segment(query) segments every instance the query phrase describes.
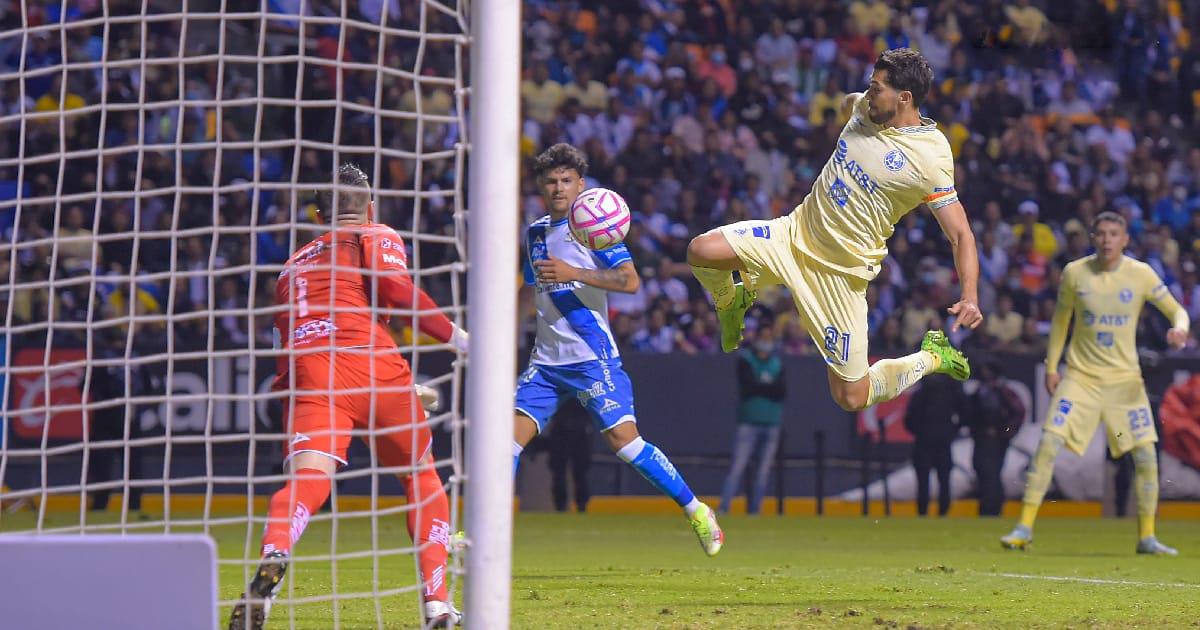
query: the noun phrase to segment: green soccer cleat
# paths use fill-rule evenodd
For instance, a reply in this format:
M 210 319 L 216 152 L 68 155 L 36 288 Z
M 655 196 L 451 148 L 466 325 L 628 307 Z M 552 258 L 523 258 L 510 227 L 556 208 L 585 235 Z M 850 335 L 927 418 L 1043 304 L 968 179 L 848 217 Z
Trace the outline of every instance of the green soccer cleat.
M 724 352 L 732 352 L 738 348 L 743 338 L 744 322 L 744 314 L 754 302 L 756 298 L 755 292 L 745 288 L 743 283 L 736 283 L 734 287 L 735 293 L 733 302 L 729 307 L 716 310 L 721 330 L 721 345 Z
M 1019 550 L 1023 551 L 1029 548 L 1033 541 L 1032 531 L 1029 528 L 1022 525 L 1017 525 L 1008 535 L 1004 536 L 1000 539 L 1003 547 L 1010 550 Z
M 921 345 L 921 350 L 929 352 L 939 358 L 939 365 L 933 372 L 946 374 L 959 381 L 966 381 L 970 376 L 970 368 L 968 359 L 958 350 L 951 346 L 949 340 L 942 330 L 931 330 L 926 333 Z
M 724 539 L 723 532 L 719 526 L 714 511 L 704 503 L 688 521 L 695 532 L 706 555 L 710 557 L 717 555 L 723 545 Z
M 1177 549 L 1165 545 L 1158 541 L 1155 536 L 1149 536 L 1139 540 L 1136 550 L 1137 554 L 1175 556 L 1179 555 Z

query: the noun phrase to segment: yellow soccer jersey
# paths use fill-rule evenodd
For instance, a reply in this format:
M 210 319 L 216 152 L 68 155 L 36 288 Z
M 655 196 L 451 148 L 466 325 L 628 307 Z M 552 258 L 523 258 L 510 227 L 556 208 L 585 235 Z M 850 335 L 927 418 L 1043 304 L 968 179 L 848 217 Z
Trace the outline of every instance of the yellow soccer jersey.
M 1096 257 L 1092 255 L 1071 262 L 1064 268 L 1051 330 L 1046 360 L 1048 369 L 1057 369 L 1069 323 L 1074 314 L 1074 329 L 1067 352 L 1067 366 L 1088 375 L 1112 382 L 1132 378 L 1140 378 L 1141 373 L 1136 350 L 1136 331 L 1139 314 L 1145 302 L 1149 301 L 1172 320 L 1173 327 L 1189 329 L 1189 317 L 1150 266 L 1133 258 L 1123 257 L 1116 270 L 1106 272 L 1099 269 Z
M 831 268 L 869 281 L 878 273 L 881 261 L 887 254 L 886 240 L 892 235 L 896 223 L 912 209 L 924 202 L 936 209 L 957 201 L 954 185 L 954 164 L 950 144 L 932 120 L 923 118 L 920 127 L 885 128 L 871 122 L 867 113 L 867 100 L 856 93 L 852 116 L 841 133 L 834 153 L 822 170 L 810 193 L 794 211 L 798 215 L 793 239 L 800 250 Z

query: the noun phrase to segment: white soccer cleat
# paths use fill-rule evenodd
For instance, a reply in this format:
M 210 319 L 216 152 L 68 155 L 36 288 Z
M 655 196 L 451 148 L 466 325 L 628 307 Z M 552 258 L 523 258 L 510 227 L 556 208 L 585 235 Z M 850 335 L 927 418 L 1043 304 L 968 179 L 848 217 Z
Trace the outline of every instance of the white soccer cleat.
M 451 603 L 444 601 L 432 600 L 425 602 L 425 612 L 426 628 L 449 628 L 455 626 L 461 625 L 463 621 L 463 614 L 459 611 Z
M 1005 549 L 1014 550 L 1025 550 L 1030 547 L 1033 541 L 1032 530 L 1024 525 L 1017 525 L 1009 534 L 1001 538 L 1001 544 Z
M 710 557 L 714 556 L 721 550 L 724 540 L 724 535 L 717 521 L 715 513 L 707 504 L 701 504 L 701 506 L 689 520 L 690 524 L 695 532 L 706 555 Z
M 1137 554 L 1175 556 L 1179 555 L 1177 549 L 1168 546 L 1158 541 L 1155 536 L 1149 536 L 1139 540 L 1136 550 Z

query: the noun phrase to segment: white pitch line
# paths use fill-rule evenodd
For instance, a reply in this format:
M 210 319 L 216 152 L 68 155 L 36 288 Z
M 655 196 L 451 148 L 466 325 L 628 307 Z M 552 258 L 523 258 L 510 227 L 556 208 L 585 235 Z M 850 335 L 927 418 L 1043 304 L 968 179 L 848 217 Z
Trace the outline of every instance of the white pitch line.
M 1126 580 L 1116 580 L 1062 576 L 1055 576 L 1007 573 L 980 573 L 980 575 L 986 575 L 1011 578 L 1084 583 L 1091 584 L 1139 586 L 1166 587 L 1200 589 L 1200 584 L 1190 583 L 1177 583 L 1149 582 Z

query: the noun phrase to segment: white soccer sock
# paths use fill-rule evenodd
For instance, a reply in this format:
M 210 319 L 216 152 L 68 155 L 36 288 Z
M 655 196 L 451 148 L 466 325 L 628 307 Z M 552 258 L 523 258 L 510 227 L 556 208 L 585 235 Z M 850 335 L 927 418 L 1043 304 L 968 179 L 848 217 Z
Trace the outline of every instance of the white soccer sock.
M 937 356 L 923 350 L 900 358 L 879 360 L 868 369 L 871 388 L 866 406 L 869 407 L 878 403 L 893 399 L 924 376 L 937 367 Z

